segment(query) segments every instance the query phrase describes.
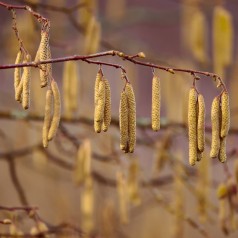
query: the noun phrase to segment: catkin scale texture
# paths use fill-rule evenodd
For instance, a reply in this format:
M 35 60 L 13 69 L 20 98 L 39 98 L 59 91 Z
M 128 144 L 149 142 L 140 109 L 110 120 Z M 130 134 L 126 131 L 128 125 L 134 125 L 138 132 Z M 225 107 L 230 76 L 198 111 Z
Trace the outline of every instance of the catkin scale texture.
M 31 67 L 24 67 L 24 69 L 22 79 L 23 84 L 22 95 L 22 106 L 24 109 L 28 109 L 30 105 L 30 87 L 31 71 Z M 30 62 L 31 60 L 30 54 L 25 57 L 27 58 L 27 62 Z
M 195 163 L 197 160 L 197 94 L 195 88 L 191 88 L 189 92 L 188 114 L 188 128 L 189 146 L 189 161 L 190 165 L 195 165 Z
M 99 85 L 99 81 L 100 82 L 102 78 L 102 74 L 100 70 L 99 70 L 96 76 L 95 84 L 94 89 L 94 102 L 96 105 L 98 98 Z
M 198 96 L 198 116 L 197 121 L 198 119 L 197 126 L 197 135 L 198 149 L 201 153 L 202 152 L 204 151 L 205 143 L 205 105 L 204 98 L 200 93 Z
M 98 124 L 98 123 L 102 124 L 104 115 L 105 99 L 105 84 L 104 80 L 101 80 L 99 83 L 98 96 L 97 94 L 98 99 L 95 105 L 94 121 L 95 129 L 96 131 Z M 101 127 L 100 130 L 95 132 L 99 132 L 101 131 Z
M 46 93 L 46 99 L 45 110 L 44 121 L 42 135 L 43 147 L 48 147 L 48 134 L 50 126 L 51 120 L 52 103 L 53 97 L 53 93 L 51 89 L 48 89 Z
M 221 137 L 220 148 L 219 155 L 218 157 L 220 161 L 220 162 L 224 163 L 225 162 L 227 158 L 226 151 L 226 137 L 222 138 Z
M 14 71 L 14 82 L 15 94 L 15 98 L 17 101 L 17 97 L 16 95 L 17 89 L 20 83 L 21 77 L 21 68 L 15 68 Z M 17 54 L 16 61 L 15 59 L 15 64 L 17 64 L 21 63 L 23 59 L 23 55 L 21 50 L 19 50 Z
M 158 131 L 160 128 L 160 103 L 161 99 L 160 88 L 160 79 L 156 76 L 154 76 L 152 80 L 152 114 L 151 112 L 152 120 L 152 128 L 154 131 Z
M 109 126 L 111 122 L 111 94 L 110 85 L 108 81 L 109 80 L 104 80 L 105 84 L 105 106 L 104 110 L 103 127 L 103 131 L 105 132 L 107 131 Z
M 230 111 L 229 100 L 229 96 L 227 92 L 223 92 L 221 98 L 221 136 L 220 134 L 221 138 L 227 137 L 229 129 L 230 125 Z
M 40 49 L 39 55 L 40 57 L 40 61 L 44 61 L 48 59 L 49 53 L 48 51 L 49 47 L 49 37 L 47 32 L 42 32 L 41 36 Z M 45 87 L 47 85 L 48 81 L 48 77 L 47 68 L 48 68 L 46 64 L 42 64 L 41 67 L 40 73 L 41 87 Z
M 52 81 L 51 84 L 53 94 L 54 104 L 53 104 L 54 106 L 53 115 L 49 131 L 48 135 L 48 139 L 49 141 L 52 140 L 56 133 L 59 125 L 61 113 L 61 104 L 60 93 L 56 82 L 54 81 Z
M 127 96 L 124 90 L 121 94 L 120 102 L 119 113 L 119 117 L 120 135 L 120 149 L 126 152 L 128 149 L 128 109 Z
M 128 108 L 128 126 L 129 138 L 128 142 L 129 152 L 133 154 L 136 142 L 136 104 L 134 92 L 131 84 L 127 83 L 126 86 L 125 91 L 127 96 Z
M 220 147 L 220 99 L 219 97 L 215 97 L 212 103 L 211 112 L 212 131 L 212 138 L 210 156 L 212 158 L 214 158 L 218 156 Z

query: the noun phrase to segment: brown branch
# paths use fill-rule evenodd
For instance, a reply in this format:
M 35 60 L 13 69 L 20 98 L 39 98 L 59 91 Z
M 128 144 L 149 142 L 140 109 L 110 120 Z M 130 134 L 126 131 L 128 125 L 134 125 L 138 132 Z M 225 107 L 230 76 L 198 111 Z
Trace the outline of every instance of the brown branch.
M 16 169 L 15 160 L 12 158 L 8 157 L 7 161 L 9 166 L 9 170 L 11 178 L 12 181 L 19 197 L 21 204 L 25 206 L 28 206 L 28 202 L 23 188 L 21 184 L 20 183 L 18 176 L 17 178 L 17 173 Z
M 11 212 L 18 211 L 24 211 L 28 212 L 38 210 L 39 208 L 35 206 L 24 206 L 20 207 L 16 206 L 17 207 L 12 207 L 0 206 L 0 210 L 11 211 Z

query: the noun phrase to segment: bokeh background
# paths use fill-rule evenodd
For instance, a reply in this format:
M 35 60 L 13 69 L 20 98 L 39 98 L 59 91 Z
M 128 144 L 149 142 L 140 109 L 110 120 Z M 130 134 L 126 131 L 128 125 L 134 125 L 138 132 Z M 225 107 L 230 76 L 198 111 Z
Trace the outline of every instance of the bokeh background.
M 206 108 L 207 146 L 203 161 L 190 168 L 188 161 L 187 116 L 188 90 L 192 86 L 193 78 L 190 74 L 180 73 L 172 74 L 156 69 L 156 73 L 161 79 L 161 121 L 162 129 L 155 133 L 150 128 L 152 70 L 111 56 L 101 58 L 102 61 L 123 65 L 134 88 L 137 105 L 137 146 L 134 154 L 126 155 L 119 149 L 119 136 L 118 117 L 120 94 L 124 87 L 120 70 L 105 66 L 103 71 L 111 86 L 113 123 L 108 132 L 98 134 L 94 132 L 93 124 L 94 108 L 94 84 L 98 66 L 79 61 L 71 65 L 71 70 L 66 71 L 66 63 L 53 64 L 53 75 L 60 88 L 62 99 L 62 121 L 56 137 L 46 150 L 42 148 L 41 139 L 46 89 L 40 89 L 39 69 L 32 69 L 31 92 L 31 108 L 25 112 L 19 103 L 14 100 L 13 70 L 1 70 L 0 105 L 0 152 L 1 188 L 0 206 L 38 206 L 40 219 L 47 225 L 49 229 L 64 222 L 86 232 L 88 237 L 136 237 L 140 238 L 177 237 L 237 237 L 238 196 L 235 192 L 232 196 L 232 207 L 228 198 L 218 200 L 216 193 L 217 187 L 222 183 L 226 184 L 233 183 L 237 188 L 234 166 L 237 156 L 238 113 L 237 48 L 238 2 L 234 0 L 219 1 L 191 0 L 100 0 L 56 0 L 24 0 L 4 1 L 9 4 L 28 5 L 51 21 L 50 40 L 52 58 L 81 54 L 87 54 L 110 50 L 119 50 L 131 56 L 143 51 L 146 56 L 144 61 L 166 66 L 214 72 L 222 76 L 230 94 L 231 116 L 231 132 L 227 144 L 228 159 L 225 165 L 209 158 L 210 141 L 211 137 L 210 109 L 212 100 L 221 91 L 211 78 L 203 76 L 197 83 L 197 88 L 205 96 Z M 19 46 L 11 27 L 11 15 L 5 8 L 1 8 L 0 65 L 14 63 Z M 17 10 L 17 23 L 19 32 L 25 46 L 34 59 L 40 40 L 40 24 L 27 11 Z M 13 220 L 16 227 L 27 234 L 37 223 L 24 212 L 8 212 L 4 210 L 0 212 L 0 219 L 8 218 Z M 91 175 L 79 183 L 74 175 L 81 172 L 77 157 L 78 151 L 89 144 L 91 148 Z M 225 19 L 220 32 L 215 32 L 214 13 L 217 6 L 226 10 Z M 66 81 L 75 78 L 71 87 L 77 89 L 74 98 L 67 104 Z M 71 230 L 66 234 L 56 235 L 56 237 L 80 237 L 79 232 Z M 9 225 L 0 225 L 0 233 L 9 233 Z M 220 207 L 225 207 L 226 219 L 221 221 Z M 78 106 L 72 110 L 69 105 L 74 102 Z M 223 60 L 227 53 L 228 58 L 224 64 Z

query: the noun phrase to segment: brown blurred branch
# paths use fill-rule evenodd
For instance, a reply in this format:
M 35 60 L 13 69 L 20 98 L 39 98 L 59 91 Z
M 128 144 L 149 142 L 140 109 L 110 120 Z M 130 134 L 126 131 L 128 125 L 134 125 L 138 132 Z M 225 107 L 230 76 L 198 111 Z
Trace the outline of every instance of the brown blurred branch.
M 15 160 L 12 158 L 8 157 L 7 161 L 9 166 L 9 170 L 11 178 L 12 181 L 19 197 L 21 204 L 25 206 L 28 206 L 28 203 L 27 198 L 25 194 L 24 190 L 21 184 L 20 183 L 19 178 L 18 178 L 16 169 Z

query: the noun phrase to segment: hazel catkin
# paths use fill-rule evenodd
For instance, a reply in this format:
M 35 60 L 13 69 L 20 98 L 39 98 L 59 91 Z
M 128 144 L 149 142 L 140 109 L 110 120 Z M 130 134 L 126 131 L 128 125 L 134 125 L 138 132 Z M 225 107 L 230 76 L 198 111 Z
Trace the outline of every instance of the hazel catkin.
M 212 158 L 214 158 L 218 156 L 220 148 L 220 99 L 219 97 L 215 97 L 212 103 L 211 112 L 212 133 L 212 138 L 210 156 Z
M 204 98 L 200 93 L 198 96 L 198 108 L 197 129 L 197 136 L 198 148 L 199 152 L 203 152 L 204 151 L 205 143 L 205 105 Z
M 158 131 L 160 128 L 160 102 L 161 98 L 160 91 L 160 81 L 159 77 L 155 76 L 154 76 L 152 80 L 152 113 L 152 128 L 154 131 Z
M 48 135 L 48 139 L 49 141 L 52 140 L 56 133 L 59 125 L 61 113 L 61 103 L 60 94 L 57 83 L 53 80 L 51 83 L 51 84 L 53 95 L 54 102 L 53 115 L 49 131 Z
M 14 71 L 14 80 L 15 96 L 16 101 L 17 99 L 17 89 L 20 83 L 21 77 L 21 68 L 15 68 Z M 16 61 L 15 59 L 15 64 L 18 64 L 22 62 L 23 58 L 23 53 L 21 49 L 20 49 L 17 54 Z
M 104 80 L 105 84 L 105 106 L 104 110 L 103 127 L 103 131 L 105 132 L 107 131 L 109 126 L 111 122 L 111 94 L 110 85 L 107 79 Z
M 101 127 L 103 120 L 104 115 L 105 99 L 105 84 L 104 80 L 101 80 L 99 83 L 98 96 L 97 94 L 98 99 L 95 105 L 94 120 L 94 127 L 96 132 L 99 133 L 101 132 Z
M 28 109 L 30 105 L 30 87 L 31 71 L 31 67 L 24 67 L 24 69 L 22 79 L 22 106 L 24 109 Z M 30 62 L 31 60 L 31 59 L 30 55 L 27 55 L 26 58 L 27 62 Z
M 189 146 L 189 161 L 190 165 L 195 165 L 195 163 L 197 160 L 197 94 L 195 88 L 191 88 L 189 92 L 188 114 L 188 128 Z
M 119 113 L 119 117 L 120 135 L 120 149 L 127 153 L 128 149 L 128 109 L 127 96 L 124 90 L 121 94 L 120 102 Z
M 45 31 L 41 33 L 41 40 L 40 44 L 39 53 L 40 61 L 44 61 L 48 59 L 49 55 L 48 48 L 49 50 L 49 37 L 48 32 Z M 40 75 L 41 87 L 45 87 L 47 85 L 48 81 L 48 75 L 47 68 L 48 68 L 46 64 L 42 64 L 41 66 Z
M 226 137 L 222 138 L 221 137 L 220 145 L 220 149 L 218 157 L 220 162 L 224 163 L 225 162 L 227 158 L 226 151 Z
M 129 152 L 133 154 L 136 142 L 136 104 L 134 92 L 131 84 L 129 83 L 127 83 L 125 88 L 126 96 L 127 94 L 128 110 L 128 129 L 129 137 L 128 144 Z
M 50 126 L 51 121 L 51 117 L 52 105 L 53 93 L 51 89 L 48 89 L 46 93 L 46 97 L 45 110 L 44 121 L 42 135 L 43 147 L 48 147 L 48 134 Z
M 227 137 L 229 129 L 230 125 L 230 111 L 229 100 L 229 96 L 227 92 L 223 92 L 221 96 L 221 135 L 220 133 L 221 138 Z

